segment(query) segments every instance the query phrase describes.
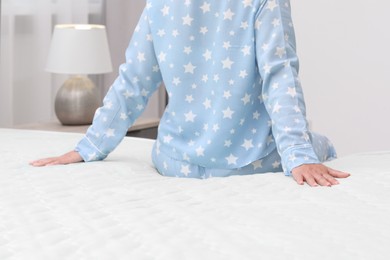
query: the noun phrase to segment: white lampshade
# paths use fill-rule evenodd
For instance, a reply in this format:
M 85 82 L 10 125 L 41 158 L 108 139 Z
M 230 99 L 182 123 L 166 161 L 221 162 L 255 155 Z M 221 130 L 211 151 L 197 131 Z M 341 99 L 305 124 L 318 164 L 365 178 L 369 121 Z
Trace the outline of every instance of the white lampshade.
M 56 25 L 54 31 L 52 38 L 51 45 L 48 57 L 46 70 L 53 73 L 72 74 L 78 75 L 83 74 L 98 74 L 107 73 L 112 71 L 112 66 L 106 33 L 105 26 L 101 25 L 83 24 L 63 24 L 61 25 Z

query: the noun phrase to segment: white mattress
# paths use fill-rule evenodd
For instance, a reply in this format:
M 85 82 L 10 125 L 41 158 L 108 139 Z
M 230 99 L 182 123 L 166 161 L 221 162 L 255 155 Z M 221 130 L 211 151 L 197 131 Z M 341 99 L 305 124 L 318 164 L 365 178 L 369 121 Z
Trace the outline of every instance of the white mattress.
M 171 260 L 200 259 L 331 259 L 390 259 L 390 152 L 359 154 L 339 159 L 328 164 L 332 167 L 351 172 L 352 176 L 348 179 L 342 180 L 340 185 L 329 188 L 321 187 L 298 186 L 293 180 L 280 173 L 275 173 L 202 180 L 163 177 L 156 173 L 150 161 L 151 140 L 131 138 L 126 138 L 114 153 L 102 162 L 35 168 L 28 165 L 30 160 L 64 153 L 71 149 L 82 136 L 77 134 L 0 129 L 0 259 L 94 259 L 167 259 Z

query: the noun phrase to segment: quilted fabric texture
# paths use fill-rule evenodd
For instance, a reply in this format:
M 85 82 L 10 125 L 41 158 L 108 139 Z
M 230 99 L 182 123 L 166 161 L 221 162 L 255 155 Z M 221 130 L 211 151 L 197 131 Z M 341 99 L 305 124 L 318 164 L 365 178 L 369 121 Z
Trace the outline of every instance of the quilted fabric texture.
M 390 248 L 390 152 L 359 154 L 341 158 L 328 164 L 332 167 L 352 173 L 351 177 L 341 181 L 340 185 L 329 188 L 313 188 L 296 185 L 292 179 L 280 173 L 275 173 L 202 180 L 162 177 L 156 172 L 151 163 L 150 156 L 152 140 L 128 138 L 104 161 L 38 168 L 30 167 L 28 162 L 33 159 L 61 154 L 73 148 L 82 135 L 62 133 L 0 129 L 0 259 L 138 259 L 250 259 L 389 259 Z

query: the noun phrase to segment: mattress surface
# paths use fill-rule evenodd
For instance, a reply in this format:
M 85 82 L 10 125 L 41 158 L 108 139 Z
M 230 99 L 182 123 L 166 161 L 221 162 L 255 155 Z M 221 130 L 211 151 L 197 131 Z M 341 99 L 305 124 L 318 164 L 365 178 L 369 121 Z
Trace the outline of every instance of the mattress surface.
M 352 177 L 341 180 L 338 186 L 312 188 L 307 185 L 300 186 L 282 173 L 272 173 L 201 180 L 161 177 L 151 165 L 150 154 L 153 141 L 126 137 L 117 149 L 104 161 L 98 162 L 36 168 L 29 166 L 28 162 L 35 159 L 62 154 L 72 149 L 82 135 L 65 133 L 0 129 L 0 259 L 134 259 L 138 260 L 149 259 L 250 259 L 390 259 L 390 152 L 381 152 L 351 155 L 328 163 L 333 168 L 350 172 Z

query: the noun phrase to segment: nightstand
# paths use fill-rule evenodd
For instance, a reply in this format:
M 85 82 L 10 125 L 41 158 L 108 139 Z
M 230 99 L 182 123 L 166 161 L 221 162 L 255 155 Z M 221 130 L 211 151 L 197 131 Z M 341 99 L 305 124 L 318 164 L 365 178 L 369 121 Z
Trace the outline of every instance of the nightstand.
M 157 130 L 159 122 L 159 118 L 139 118 L 127 132 L 126 136 L 140 137 L 143 138 L 156 139 L 157 135 Z M 21 129 L 40 130 L 49 131 L 68 132 L 81 133 L 85 133 L 90 125 L 66 126 L 57 121 L 50 122 L 36 123 L 29 124 L 17 125 L 12 128 Z

